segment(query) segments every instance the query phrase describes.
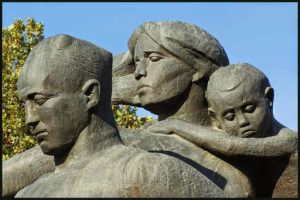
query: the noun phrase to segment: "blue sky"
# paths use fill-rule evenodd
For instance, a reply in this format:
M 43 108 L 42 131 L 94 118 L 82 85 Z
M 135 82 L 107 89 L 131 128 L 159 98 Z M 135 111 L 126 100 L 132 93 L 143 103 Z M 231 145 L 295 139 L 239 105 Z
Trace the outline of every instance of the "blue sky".
M 298 130 L 298 55 L 298 27 L 298 3 L 194 3 L 116 3 L 44 3 L 3 3 L 3 27 L 9 26 L 16 19 L 20 18 L 25 21 L 28 17 L 33 17 L 36 21 L 44 23 L 45 29 L 44 35 L 47 37 L 62 33 L 68 34 L 89 41 L 110 51 L 114 54 L 120 53 L 127 50 L 127 41 L 132 32 L 141 24 L 146 21 L 178 20 L 194 24 L 207 31 L 217 38 L 224 48 L 229 58 L 231 64 L 245 62 L 252 64 L 264 72 L 268 77 L 275 91 L 274 114 L 275 118 L 283 124 L 294 130 Z M 141 116 L 150 115 L 141 108 L 137 114 Z

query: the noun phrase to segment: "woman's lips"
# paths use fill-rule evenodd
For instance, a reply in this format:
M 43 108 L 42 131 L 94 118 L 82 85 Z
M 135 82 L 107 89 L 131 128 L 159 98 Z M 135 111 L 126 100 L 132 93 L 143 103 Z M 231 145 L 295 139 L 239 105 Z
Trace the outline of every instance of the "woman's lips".
M 149 90 L 151 90 L 150 86 L 143 85 L 145 86 L 141 87 L 140 88 L 138 91 L 138 95 L 143 95 Z

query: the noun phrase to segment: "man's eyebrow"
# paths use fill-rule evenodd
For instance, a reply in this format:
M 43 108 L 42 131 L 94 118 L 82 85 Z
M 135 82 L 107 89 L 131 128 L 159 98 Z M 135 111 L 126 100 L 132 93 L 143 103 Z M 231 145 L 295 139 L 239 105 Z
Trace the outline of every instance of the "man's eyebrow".
M 19 91 L 19 99 L 24 100 L 31 98 L 35 95 L 37 94 L 41 94 L 43 95 L 41 92 L 37 91 L 33 88 L 28 88 L 27 87 L 23 88 L 23 89 Z
M 24 99 L 27 95 L 28 91 L 27 93 L 28 89 L 27 88 L 23 88 L 23 89 L 18 91 L 19 95 L 19 99 L 23 99 L 24 101 Z

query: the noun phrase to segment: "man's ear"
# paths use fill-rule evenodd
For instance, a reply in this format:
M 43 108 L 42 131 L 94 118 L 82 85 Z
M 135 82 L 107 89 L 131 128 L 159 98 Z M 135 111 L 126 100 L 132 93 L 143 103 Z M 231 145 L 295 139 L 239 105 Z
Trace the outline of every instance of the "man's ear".
M 272 111 L 274 99 L 274 91 L 272 87 L 267 87 L 265 90 L 265 97 L 267 98 L 269 105 L 269 106 Z
M 88 100 L 87 104 L 87 108 L 90 109 L 94 107 L 99 103 L 100 99 L 100 82 L 98 80 L 94 79 L 89 79 L 91 80 L 86 81 L 82 88 L 82 90 L 83 94 L 87 96 Z

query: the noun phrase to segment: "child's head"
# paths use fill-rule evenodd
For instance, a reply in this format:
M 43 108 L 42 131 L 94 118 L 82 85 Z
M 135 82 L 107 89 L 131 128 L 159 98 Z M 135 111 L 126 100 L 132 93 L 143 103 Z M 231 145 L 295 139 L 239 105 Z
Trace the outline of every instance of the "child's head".
M 206 94 L 207 101 L 209 106 L 208 110 L 210 115 L 219 128 L 230 134 L 240 137 L 266 137 L 267 132 L 273 119 L 272 109 L 274 93 L 271 87 L 268 79 L 260 70 L 249 64 L 233 64 L 219 69 L 212 74 L 208 83 Z

